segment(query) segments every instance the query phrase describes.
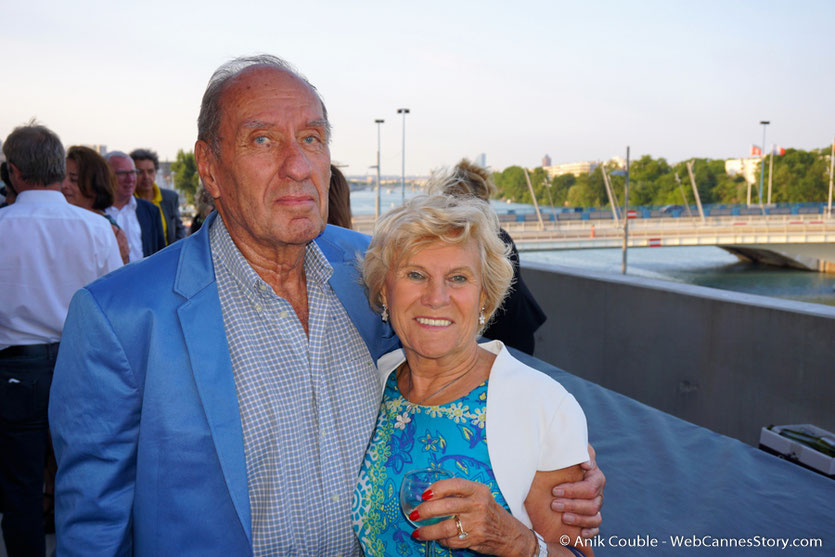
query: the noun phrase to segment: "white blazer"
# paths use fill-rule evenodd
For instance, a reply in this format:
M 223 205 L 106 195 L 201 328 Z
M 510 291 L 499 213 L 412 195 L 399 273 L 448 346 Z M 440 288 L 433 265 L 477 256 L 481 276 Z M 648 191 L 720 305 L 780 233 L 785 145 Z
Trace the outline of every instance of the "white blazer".
M 490 374 L 488 387 L 486 432 L 490 462 L 500 490 L 508 504 L 511 514 L 529 527 L 532 527 L 524 504 L 536 471 L 549 471 L 561 469 L 588 461 L 586 418 L 576 399 L 556 381 L 545 374 L 524 364 L 513 357 L 501 341 L 490 341 L 479 346 L 496 355 Z M 389 375 L 406 359 L 402 348 L 382 356 L 377 362 L 381 381 L 381 396 Z

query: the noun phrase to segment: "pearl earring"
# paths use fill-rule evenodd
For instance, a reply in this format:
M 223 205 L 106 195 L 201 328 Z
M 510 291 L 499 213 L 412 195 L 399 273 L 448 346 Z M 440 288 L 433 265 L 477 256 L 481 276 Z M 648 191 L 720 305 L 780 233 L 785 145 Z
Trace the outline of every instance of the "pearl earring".
M 484 313 L 484 307 L 482 307 L 480 312 L 479 319 L 479 324 L 480 326 L 484 326 L 486 321 Z
M 382 306 L 383 310 L 381 316 L 383 322 L 387 322 L 389 319 L 388 309 L 385 303 L 383 303 Z

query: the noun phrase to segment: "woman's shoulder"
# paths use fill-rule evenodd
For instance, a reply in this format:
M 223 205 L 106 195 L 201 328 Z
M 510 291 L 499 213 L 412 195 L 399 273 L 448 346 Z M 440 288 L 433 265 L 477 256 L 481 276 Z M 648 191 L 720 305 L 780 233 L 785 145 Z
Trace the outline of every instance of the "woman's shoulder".
M 548 375 L 516 359 L 501 341 L 490 341 L 479 346 L 491 352 L 496 356 L 490 376 L 490 384 L 498 384 L 502 392 L 514 393 L 523 391 L 526 395 L 549 399 L 553 405 L 554 397 L 562 398 L 570 393 L 557 381 Z

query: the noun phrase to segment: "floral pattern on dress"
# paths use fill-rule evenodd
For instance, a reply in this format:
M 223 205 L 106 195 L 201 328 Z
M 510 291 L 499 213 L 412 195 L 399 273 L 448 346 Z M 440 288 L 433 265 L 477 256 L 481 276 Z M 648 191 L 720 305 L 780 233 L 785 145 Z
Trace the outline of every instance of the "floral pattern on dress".
M 457 401 L 435 406 L 420 406 L 406 401 L 397 389 L 396 377 L 393 372 L 387 381 L 375 430 L 363 461 L 353 501 L 352 516 L 355 530 L 366 555 L 373 556 L 424 556 L 424 543 L 411 538 L 411 533 L 415 528 L 401 512 L 399 502 L 399 488 L 404 474 L 410 470 L 422 468 L 438 468 L 446 470 L 454 476 L 488 485 L 497 503 L 509 509 L 498 487 L 489 460 L 486 435 L 486 414 L 487 380 Z M 436 543 L 436 555 L 470 556 L 479 554 L 466 550 L 450 550 Z

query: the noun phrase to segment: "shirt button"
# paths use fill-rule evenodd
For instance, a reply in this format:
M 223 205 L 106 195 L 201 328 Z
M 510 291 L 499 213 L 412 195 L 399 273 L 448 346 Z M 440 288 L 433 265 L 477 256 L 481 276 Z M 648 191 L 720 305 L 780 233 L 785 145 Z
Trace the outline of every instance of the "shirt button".
M 261 304 L 255 304 L 255 308 L 256 312 L 260 313 L 262 310 L 263 309 Z
M 331 498 L 333 502 L 338 502 L 339 500 L 339 495 L 335 494 L 331 496 Z
M 283 318 L 287 318 L 289 314 L 288 311 L 284 310 L 282 310 L 279 314 L 280 317 Z

